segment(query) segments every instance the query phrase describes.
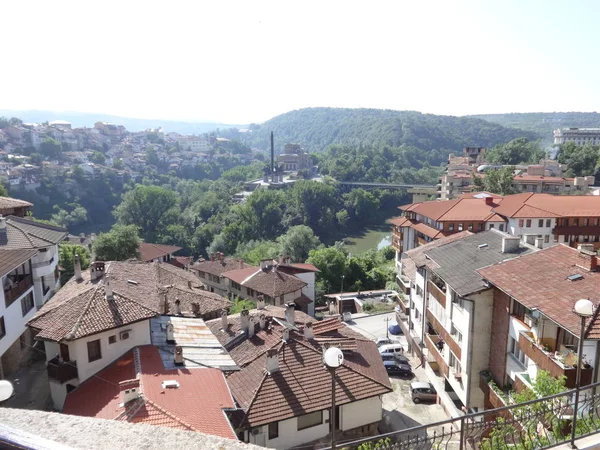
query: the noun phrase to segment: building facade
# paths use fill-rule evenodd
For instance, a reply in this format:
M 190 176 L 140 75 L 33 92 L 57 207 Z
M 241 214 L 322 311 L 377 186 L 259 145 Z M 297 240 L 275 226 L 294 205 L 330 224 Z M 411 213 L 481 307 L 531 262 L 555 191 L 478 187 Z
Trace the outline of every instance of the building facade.
M 600 145 L 600 128 L 578 128 L 574 127 L 572 128 L 554 129 L 554 145 L 560 145 L 568 142 L 572 142 L 578 145 L 583 145 L 587 144 L 596 145 Z

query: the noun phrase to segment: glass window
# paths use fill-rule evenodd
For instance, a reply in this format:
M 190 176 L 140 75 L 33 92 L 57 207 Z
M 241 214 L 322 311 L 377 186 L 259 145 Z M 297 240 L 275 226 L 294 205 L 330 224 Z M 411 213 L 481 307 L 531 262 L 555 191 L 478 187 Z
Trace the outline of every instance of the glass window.
M 551 227 L 551 219 L 546 219 L 546 227 Z
M 564 242 L 566 243 L 570 242 L 569 241 L 570 236 L 569 235 L 565 235 L 564 238 Z
M 575 227 L 576 226 L 579 226 L 579 219 L 577 218 L 575 218 L 573 223 Z
M 270 422 L 268 426 L 268 437 L 270 440 L 278 437 L 278 422 Z
M 585 226 L 588 226 L 588 218 L 583 218 L 582 221 L 583 219 L 583 224 L 581 225 Z
M 23 317 L 30 311 L 33 309 L 34 305 L 33 292 L 31 292 L 26 296 L 21 299 L 21 301 L 22 313 Z
M 598 226 L 599 221 L 598 218 L 595 218 L 593 221 L 593 225 L 596 226 Z
M 484 228 L 484 224 L 483 223 L 479 223 L 478 225 L 478 229 L 479 231 L 483 231 Z
M 531 227 L 531 223 L 532 223 L 531 219 L 527 219 L 526 223 L 526 227 L 529 227 L 527 228 Z
M 102 358 L 101 353 L 101 347 L 100 340 L 95 340 L 87 343 L 88 354 L 88 358 L 89 362 L 92 362 L 98 360 Z
M 543 227 L 544 225 L 544 221 L 543 219 L 539 219 L 538 224 L 539 227 Z
M 458 231 L 463 231 L 463 225 L 464 224 L 460 223 L 458 225 Z
M 518 225 L 519 227 L 523 227 L 524 225 L 524 221 L 523 219 L 519 219 Z
M 6 334 L 5 323 L 3 315 L 1 318 L 0 316 L 0 339 L 4 337 Z
M 112 335 L 110 336 L 109 336 L 108 340 L 109 344 L 113 344 L 116 343 L 117 339 L 116 341 L 116 335 Z
M 323 420 L 323 415 L 322 411 L 318 411 L 311 413 L 300 416 L 297 419 L 297 430 L 301 430 L 322 424 Z
M 499 230 L 502 231 L 504 231 L 504 224 L 500 224 L 499 226 Z
M 471 223 L 469 224 L 468 225 L 468 230 L 471 231 L 473 230 L 473 224 Z
M 549 235 L 545 235 L 544 238 L 544 243 L 549 243 Z
M 450 223 L 448 227 L 449 231 L 454 231 L 454 224 Z
M 494 228 L 494 224 L 490 224 L 489 227 L 489 229 L 493 229 Z

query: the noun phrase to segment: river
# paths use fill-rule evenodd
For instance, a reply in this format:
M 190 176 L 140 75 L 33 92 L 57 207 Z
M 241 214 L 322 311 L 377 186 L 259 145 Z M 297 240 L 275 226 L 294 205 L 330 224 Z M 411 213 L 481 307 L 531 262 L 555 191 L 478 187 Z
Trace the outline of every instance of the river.
M 348 236 L 345 240 L 345 246 L 348 251 L 353 254 L 361 253 L 371 249 L 378 249 L 391 245 L 391 227 L 385 226 L 387 227 L 381 227 L 364 230 L 364 234 Z

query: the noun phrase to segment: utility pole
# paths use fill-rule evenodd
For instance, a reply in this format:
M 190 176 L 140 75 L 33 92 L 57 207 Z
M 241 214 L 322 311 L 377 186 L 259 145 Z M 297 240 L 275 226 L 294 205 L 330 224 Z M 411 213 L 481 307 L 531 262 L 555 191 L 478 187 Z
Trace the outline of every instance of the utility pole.
M 383 319 L 386 323 L 386 339 L 389 339 L 389 325 L 388 327 L 389 321 L 393 320 L 390 318 L 392 317 L 387 317 Z

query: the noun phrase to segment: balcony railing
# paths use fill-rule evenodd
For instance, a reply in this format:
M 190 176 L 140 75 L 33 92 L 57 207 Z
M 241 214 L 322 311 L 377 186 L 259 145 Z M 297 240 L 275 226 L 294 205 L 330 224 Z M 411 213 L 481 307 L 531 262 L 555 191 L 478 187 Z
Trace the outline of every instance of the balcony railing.
M 445 308 L 446 306 L 446 293 L 442 290 L 434 283 L 432 281 L 428 281 L 428 290 L 431 295 Z
M 494 408 L 444 421 L 419 426 L 351 441 L 337 441 L 337 448 L 352 450 L 360 448 L 376 448 L 380 450 L 428 450 L 435 449 L 458 450 L 499 450 L 530 449 L 543 450 L 557 447 L 570 442 L 571 422 L 575 408 L 574 399 L 576 390 L 571 390 L 562 393 L 522 403 Z M 600 382 L 592 385 L 579 389 L 580 396 L 576 432 L 576 440 L 597 435 L 600 431 Z M 593 448 L 588 445 L 578 445 L 577 448 Z M 591 438 L 593 443 L 600 440 Z M 330 450 L 329 446 L 322 450 Z
M 59 361 L 57 357 L 48 361 L 47 370 L 49 379 L 55 380 L 61 383 L 61 384 L 72 379 L 78 378 L 78 372 L 76 362 L 70 361 L 72 362 Z
M 571 365 L 567 365 L 560 361 L 561 357 L 557 356 L 554 352 L 548 352 L 533 339 L 530 332 L 525 331 L 521 331 L 519 337 L 519 347 L 529 359 L 536 363 L 539 369 L 549 372 L 551 376 L 556 377 L 566 376 L 566 388 L 574 388 L 576 384 L 576 367 Z M 582 368 L 581 375 L 581 385 L 584 386 L 592 382 L 593 368 Z M 569 360 L 568 356 L 565 360 Z
M 32 264 L 32 267 L 35 269 L 48 266 L 52 264 L 54 262 L 55 258 L 55 256 L 52 256 L 50 259 L 36 263 Z
M 435 331 L 444 341 L 449 347 L 453 354 L 461 361 L 462 353 L 461 348 L 459 343 L 455 340 L 454 336 L 449 333 L 433 314 L 428 308 L 426 314 L 427 319 Z
M 33 286 L 33 279 L 31 273 L 26 275 L 18 275 L 14 281 L 16 281 L 14 285 L 9 289 L 4 291 L 5 301 L 7 307 L 15 301 L 29 289 Z
M 438 369 L 447 379 L 450 373 L 448 364 L 444 361 L 444 357 L 440 352 L 437 347 L 440 337 L 435 335 L 426 335 L 425 340 L 429 353 L 434 359 Z

